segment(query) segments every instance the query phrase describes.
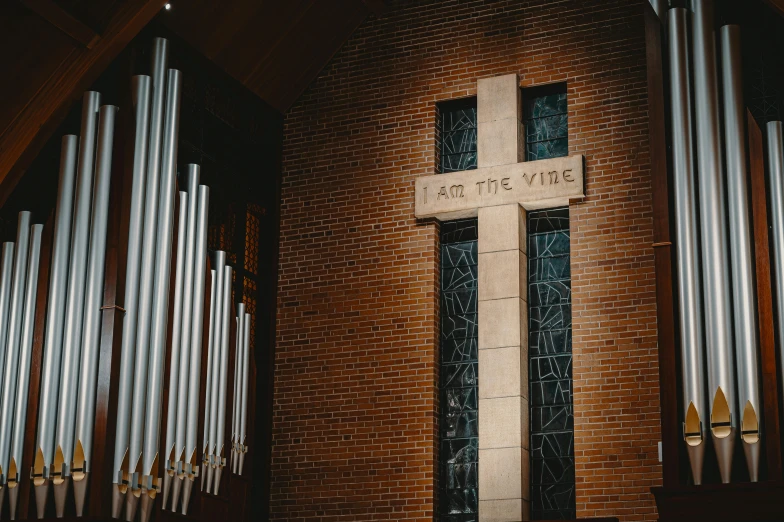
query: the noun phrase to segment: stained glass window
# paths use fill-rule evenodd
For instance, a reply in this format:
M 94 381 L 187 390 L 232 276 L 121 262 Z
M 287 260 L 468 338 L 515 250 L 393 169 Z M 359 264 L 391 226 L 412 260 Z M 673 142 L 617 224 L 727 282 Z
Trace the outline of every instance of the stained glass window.
M 567 102 L 565 83 L 523 89 L 523 114 L 526 146 L 525 155 L 526 161 L 531 161 L 568 155 L 568 139 L 567 135 L 568 125 Z
M 477 219 L 443 222 L 441 229 L 441 333 L 440 337 L 441 373 L 440 472 L 441 522 L 476 522 L 478 510 L 478 401 L 477 378 L 478 339 L 477 326 Z
M 571 297 L 569 208 L 529 212 L 528 217 L 529 301 L 529 354 L 531 470 L 531 511 L 533 520 L 575 519 L 574 431 L 573 426 Z
M 477 117 L 476 98 L 468 98 L 468 99 L 446 102 L 439 105 L 440 119 L 439 125 L 440 141 L 440 173 L 477 169 Z

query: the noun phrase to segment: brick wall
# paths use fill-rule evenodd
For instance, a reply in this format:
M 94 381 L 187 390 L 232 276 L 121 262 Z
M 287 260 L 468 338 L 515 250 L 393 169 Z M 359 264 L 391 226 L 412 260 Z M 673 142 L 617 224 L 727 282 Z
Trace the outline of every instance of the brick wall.
M 286 116 L 284 136 L 280 277 L 272 455 L 271 514 L 273 520 L 432 520 L 436 503 L 438 395 L 438 232 L 436 224 L 414 220 L 414 179 L 434 172 L 436 102 L 475 94 L 478 77 L 517 72 L 524 86 L 566 81 L 569 94 L 569 151 L 586 155 L 587 199 L 571 208 L 577 504 L 578 516 L 617 516 L 624 520 L 656 519 L 650 487 L 661 483 L 657 452 L 659 429 L 654 278 L 644 51 L 641 0 L 453 0 L 395 2 L 386 14 L 365 21 Z

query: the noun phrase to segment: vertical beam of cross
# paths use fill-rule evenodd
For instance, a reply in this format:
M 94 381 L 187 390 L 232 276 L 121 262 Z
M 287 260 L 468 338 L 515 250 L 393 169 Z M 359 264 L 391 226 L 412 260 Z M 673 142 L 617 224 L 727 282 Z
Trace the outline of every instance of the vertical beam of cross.
M 478 208 L 478 329 L 479 404 L 478 409 L 479 435 L 479 520 L 484 521 L 515 521 L 529 519 L 530 480 L 527 324 L 528 320 L 526 232 L 526 212 L 518 203 Z M 517 74 L 479 79 L 477 100 L 478 134 L 477 143 L 479 168 L 516 163 L 524 159 L 524 133 L 521 121 L 521 96 Z

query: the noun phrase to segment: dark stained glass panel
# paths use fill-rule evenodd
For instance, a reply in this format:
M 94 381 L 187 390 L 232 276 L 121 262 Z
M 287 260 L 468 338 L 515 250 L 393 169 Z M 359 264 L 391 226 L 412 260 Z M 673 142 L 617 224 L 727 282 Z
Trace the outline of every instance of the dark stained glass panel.
M 572 381 L 571 283 L 570 272 L 569 221 L 568 208 L 529 212 L 528 217 L 529 296 L 529 353 L 531 469 L 531 511 L 533 520 L 575 519 L 575 493 Z
M 526 149 L 525 153 L 526 161 L 531 161 L 568 155 L 568 124 L 567 101 L 565 83 L 540 87 L 528 88 L 523 91 L 523 113 Z
M 444 222 L 441 227 L 441 353 L 440 372 L 441 409 L 440 430 L 440 522 L 476 522 L 478 510 L 478 419 L 477 361 L 478 357 L 477 333 L 477 219 Z
M 440 139 L 439 145 L 440 161 L 440 173 L 477 169 L 477 111 L 475 98 L 468 99 L 446 102 L 439 105 L 440 119 L 439 125 Z

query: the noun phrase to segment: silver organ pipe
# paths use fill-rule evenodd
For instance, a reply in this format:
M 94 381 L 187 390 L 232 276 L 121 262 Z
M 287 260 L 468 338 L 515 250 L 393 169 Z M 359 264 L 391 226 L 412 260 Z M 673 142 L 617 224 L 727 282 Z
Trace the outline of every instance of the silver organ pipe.
M 243 327 L 243 345 L 241 362 L 242 368 L 241 389 L 240 430 L 238 439 L 239 465 L 239 474 L 242 475 L 244 462 L 247 451 L 246 437 L 247 433 L 247 416 L 248 394 L 249 367 L 250 357 L 250 314 L 246 312 Z
M 664 24 L 667 18 L 667 11 L 669 8 L 669 4 L 668 0 L 650 0 L 651 5 L 659 18 Z
M 241 399 L 241 355 L 243 338 L 245 315 L 245 311 L 244 303 L 237 303 L 237 328 L 235 348 L 235 359 L 233 400 L 232 431 L 232 473 L 237 474 L 239 455 L 238 456 L 240 425 L 239 427 Z
M 153 501 L 160 489 L 158 473 L 158 454 L 167 333 L 168 305 L 174 209 L 174 199 L 176 188 L 176 163 L 178 146 L 179 124 L 182 84 L 180 71 L 176 70 L 169 70 L 164 139 L 162 159 L 161 190 L 158 214 L 157 252 L 154 270 L 154 287 L 150 352 L 148 372 L 146 418 L 144 429 L 144 446 L 142 456 L 143 490 L 147 493 L 142 496 L 142 522 L 146 522 L 150 517 Z
M 76 189 L 71 239 L 70 262 L 63 343 L 63 350 L 57 418 L 55 457 L 51 474 L 55 490 L 56 515 L 63 516 L 74 447 L 73 443 L 81 347 L 88 248 L 96 139 L 97 118 L 99 110 L 100 93 L 88 92 L 84 95 L 81 137 L 77 170 Z
M 137 310 L 136 337 L 136 355 L 134 364 L 133 389 L 129 430 L 128 467 L 120 472 L 127 473 L 129 485 L 126 497 L 126 520 L 133 521 L 141 492 L 143 428 L 145 414 L 150 338 L 151 332 L 155 257 L 156 255 L 161 173 L 161 161 L 163 141 L 163 127 L 167 87 L 168 41 L 156 37 L 153 44 L 152 63 L 152 97 L 151 104 L 147 180 L 145 196 L 145 209 L 141 255 L 141 269 Z M 119 515 L 120 505 L 112 510 Z M 116 498 L 118 505 L 120 499 Z
M 20 354 L 18 368 L 18 378 L 11 443 L 10 459 L 7 474 L 7 485 L 9 493 L 10 513 L 11 520 L 15 520 L 21 474 L 22 454 L 24 446 L 25 429 L 27 417 L 27 406 L 30 382 L 35 316 L 37 300 L 38 276 L 43 225 L 36 224 L 31 227 L 31 234 L 25 290 L 25 300 L 20 345 Z
M 215 256 L 215 270 L 217 277 L 215 284 L 216 297 L 213 301 L 214 313 L 210 313 L 214 318 L 210 344 L 212 351 L 209 357 L 208 374 L 207 401 L 205 411 L 207 418 L 205 425 L 208 434 L 204 439 L 209 442 L 207 449 L 207 459 L 209 463 L 207 471 L 207 491 L 211 489 L 213 470 L 215 463 L 217 432 L 217 411 L 218 403 L 217 390 L 219 383 L 219 364 L 218 360 L 222 342 L 223 314 L 223 296 L 230 288 L 226 287 L 224 275 L 226 256 L 224 251 L 216 251 Z
M 191 346 L 191 359 L 189 367 L 189 382 L 187 412 L 186 455 L 189 460 L 186 464 L 188 475 L 184 485 L 184 493 L 181 514 L 187 514 L 190 497 L 195 479 L 198 474 L 198 458 L 197 435 L 201 370 L 203 325 L 205 276 L 207 249 L 206 250 L 209 204 L 209 188 L 201 184 L 198 188 L 198 204 L 195 243 L 195 251 L 193 289 L 193 304 Z
M 121 500 L 127 491 L 128 473 L 129 466 L 127 462 L 129 437 L 130 410 L 135 358 L 140 274 L 141 270 L 142 230 L 144 222 L 145 194 L 149 140 L 150 109 L 152 84 L 150 76 L 133 76 L 132 81 L 132 94 L 135 129 L 135 140 L 132 173 L 131 196 L 126 266 L 124 307 L 126 311 L 124 320 L 125 324 L 122 332 L 118 394 L 117 420 L 112 481 L 116 485 L 112 489 L 112 516 L 117 519 L 120 514 Z
M 14 258 L 14 248 L 15 246 L 13 242 L 4 242 L 2 248 L 2 260 L 0 266 L 0 368 L 5 368 L 6 351 L 10 316 L 9 312 L 11 304 Z M 4 380 L 4 372 L 0 372 L 0 380 Z
M 198 199 L 197 195 L 199 179 L 199 171 L 196 165 L 189 165 L 186 180 L 186 184 L 189 197 L 187 217 L 185 255 L 182 321 L 180 325 L 174 325 L 181 329 L 180 338 L 179 371 L 177 396 L 178 396 L 176 421 L 175 454 L 177 458 L 177 472 L 172 491 L 172 511 L 176 511 L 186 471 L 186 461 L 187 401 L 189 381 L 189 370 L 193 313 L 194 283 L 193 285 L 197 210 L 198 206 Z M 172 365 L 177 364 L 172 360 Z
M 720 31 L 725 139 L 726 175 L 730 232 L 733 308 L 738 392 L 741 432 L 741 439 L 751 480 L 758 481 L 761 438 L 759 415 L 761 410 L 758 375 L 759 367 L 756 304 L 754 285 L 754 260 L 752 252 L 751 223 L 747 182 L 745 136 L 740 35 L 740 28 L 736 26 L 723 26 Z
M 212 375 L 213 369 L 214 348 L 213 339 L 216 326 L 215 312 L 216 292 L 216 272 L 213 267 L 210 271 L 210 301 L 208 331 L 208 361 L 206 373 L 206 386 L 203 431 L 202 465 L 201 482 L 201 490 L 204 490 L 205 478 L 208 474 L 212 479 L 212 469 L 208 457 L 210 454 L 210 419 L 212 404 L 211 398 L 212 392 L 212 387 L 218 385 L 213 383 Z M 210 480 L 207 489 L 209 490 Z
M 224 290 L 222 296 L 223 302 L 217 305 L 222 309 L 221 316 L 221 341 L 216 355 L 219 362 L 217 377 L 217 397 L 216 420 L 214 464 L 215 470 L 215 481 L 214 494 L 218 495 L 222 475 L 226 462 L 224 455 L 224 439 L 226 412 L 226 395 L 230 332 L 230 320 L 232 296 L 231 289 L 233 278 L 233 269 L 227 265 L 224 269 L 223 284 Z
M 75 446 L 73 453 L 73 468 L 71 474 L 74 484 L 76 512 L 78 517 L 82 515 L 86 493 L 87 475 L 90 469 L 93 437 L 98 360 L 100 346 L 101 310 L 104 292 L 104 275 L 111 178 L 112 151 L 115 117 L 118 107 L 104 106 L 100 108 L 98 142 L 90 236 L 89 259 L 83 321 L 81 370 L 76 417 Z
M 676 8 L 669 11 L 667 25 L 669 48 L 671 119 L 673 141 L 672 145 L 676 236 L 676 257 L 677 273 L 683 390 L 682 398 L 684 415 L 683 432 L 695 485 L 701 483 L 708 421 L 705 397 L 705 371 L 703 337 L 701 323 L 702 300 L 696 201 L 697 193 L 692 134 L 690 66 L 687 29 L 688 14 L 685 9 Z
M 179 195 L 180 200 L 179 207 L 177 252 L 176 257 L 176 267 L 171 352 L 167 417 L 167 423 L 165 443 L 166 459 L 166 471 L 163 478 L 163 488 L 162 507 L 166 507 L 172 478 L 176 475 L 175 437 L 178 394 L 174 392 L 178 390 L 179 368 L 179 362 L 181 347 L 181 327 L 182 317 L 185 251 L 187 236 L 188 193 L 180 190 Z
M 4 365 L 0 369 L 3 373 L 2 386 L 2 400 L 0 404 L 0 477 L 2 477 L 1 488 L 7 483 L 11 440 L 11 434 L 17 386 L 17 381 L 23 310 L 24 306 L 30 235 L 31 213 L 24 211 L 19 213 L 18 220 L 10 295 L 10 306 L 7 321 L 7 336 L 4 349 L 5 355 Z
M 707 351 L 710 428 L 722 482 L 730 482 L 732 459 L 738 418 L 733 349 L 731 301 L 727 253 L 728 249 L 727 232 L 728 223 L 725 206 L 724 174 L 721 155 L 722 145 L 721 141 L 713 5 L 713 0 L 693 0 L 692 36 L 694 65 L 695 127 L 699 197 L 701 244 L 702 248 L 705 332 L 705 344 Z
M 49 486 L 50 472 L 54 457 L 54 441 L 57 399 L 59 389 L 68 271 L 75 173 L 76 169 L 78 138 L 72 135 L 65 135 L 62 140 L 60 174 L 55 215 L 54 232 L 49 290 L 46 312 L 46 322 L 39 408 L 39 416 L 37 436 L 37 446 L 32 473 L 36 499 L 37 517 L 43 518 Z

